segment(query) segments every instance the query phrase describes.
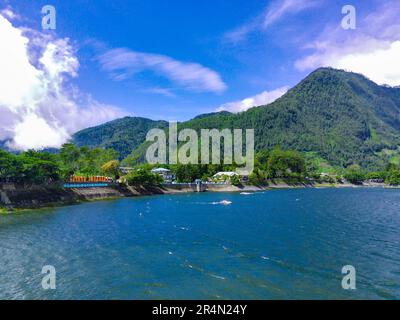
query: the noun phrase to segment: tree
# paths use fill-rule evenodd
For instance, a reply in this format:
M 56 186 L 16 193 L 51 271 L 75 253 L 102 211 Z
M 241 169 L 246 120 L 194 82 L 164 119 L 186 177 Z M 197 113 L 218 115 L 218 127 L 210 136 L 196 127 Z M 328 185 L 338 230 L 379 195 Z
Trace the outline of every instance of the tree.
M 22 171 L 23 179 L 25 182 L 37 184 L 49 183 L 51 182 L 58 181 L 60 177 L 60 168 L 56 156 L 47 152 L 42 152 L 30 150 L 23 153 L 19 156 L 22 166 Z
M 249 179 L 249 184 L 257 186 L 259 185 L 263 185 L 265 182 L 265 173 L 262 171 L 258 169 L 254 169 L 252 173 L 250 174 Z
M 16 182 L 22 178 L 22 165 L 17 156 L 15 155 L 2 150 L 0 150 L 0 181 L 12 181 Z
M 360 171 L 347 171 L 349 172 L 345 173 L 344 178 L 348 181 L 353 184 L 361 184 L 365 179 L 365 175 Z
M 391 163 L 387 165 L 386 170 L 386 177 L 385 182 L 391 185 L 400 185 L 400 166 L 399 166 L 395 164 Z
M 119 171 L 120 164 L 118 160 L 111 160 L 102 165 L 101 170 L 107 175 L 111 176 L 116 179 L 118 179 L 120 175 L 120 169 Z
M 63 145 L 62 146 L 59 153 L 59 157 L 61 174 L 64 178 L 68 178 L 76 173 L 79 169 L 79 165 L 78 161 L 80 157 L 80 150 L 74 144 L 70 143 L 67 143 Z
M 356 164 L 351 164 L 353 165 L 348 166 L 346 170 L 348 171 L 344 174 L 344 178 L 351 183 L 356 184 L 360 184 L 364 181 L 366 177 L 364 173 L 361 171 L 361 167 L 360 166 Z
M 240 179 L 238 175 L 233 175 L 232 177 L 231 175 L 230 181 L 232 185 L 237 186 L 241 185 Z
M 386 181 L 388 184 L 393 185 L 400 185 L 400 170 L 393 170 L 388 173 L 388 177 Z
M 150 171 L 142 169 L 138 169 L 131 172 L 125 177 L 127 182 L 131 186 L 155 186 L 160 185 L 163 181 L 162 177 L 160 175 L 151 173 Z
M 75 174 L 87 176 L 94 175 L 99 175 L 103 174 L 102 165 L 108 162 L 118 158 L 116 151 L 109 149 L 96 148 L 92 149 L 85 147 L 78 148 L 73 144 L 69 143 L 63 145 L 59 154 L 61 173 L 64 178 L 67 178 Z
M 262 170 L 266 170 L 270 154 L 270 153 L 268 150 L 264 149 L 256 153 L 255 158 L 255 167 L 260 169 Z
M 200 170 L 200 169 L 199 165 L 195 165 L 189 164 L 185 165 L 179 164 L 174 167 L 174 172 L 178 181 L 181 182 L 185 182 L 189 183 L 201 178 L 203 175 Z
M 361 170 L 361 167 L 357 164 L 351 164 L 351 165 L 347 167 L 347 170 L 351 172 L 357 172 Z
M 268 161 L 268 176 L 272 178 L 277 178 L 300 177 L 305 175 L 306 169 L 305 160 L 303 156 L 298 152 L 289 150 L 285 151 L 278 149 L 274 149 L 270 154 Z
M 382 171 L 377 171 L 379 172 L 370 172 L 365 175 L 365 178 L 369 180 L 381 180 L 379 179 L 385 180 L 386 176 L 387 178 L 387 173 Z

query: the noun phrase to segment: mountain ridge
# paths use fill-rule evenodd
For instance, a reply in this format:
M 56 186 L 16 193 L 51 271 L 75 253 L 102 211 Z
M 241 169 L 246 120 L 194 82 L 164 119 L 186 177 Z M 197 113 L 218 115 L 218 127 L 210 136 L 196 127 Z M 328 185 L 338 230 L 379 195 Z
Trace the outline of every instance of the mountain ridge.
M 126 157 L 131 151 L 135 149 L 144 141 L 148 131 L 153 128 L 164 128 L 168 126 L 168 122 L 161 120 L 153 120 L 141 117 L 125 117 L 105 123 L 101 125 L 88 128 L 79 131 L 72 136 L 71 142 L 75 143 L 78 146 L 100 147 L 105 148 L 111 148 L 117 151 L 122 159 Z
M 289 148 L 304 152 L 314 152 L 334 165 L 345 167 L 354 163 L 367 167 L 379 168 L 385 165 L 385 160 L 378 154 L 384 150 L 396 150 L 400 143 L 400 89 L 380 86 L 360 74 L 329 68 L 319 68 L 311 73 L 281 97 L 268 105 L 256 106 L 240 113 L 218 112 L 200 115 L 190 120 L 178 123 L 179 128 L 205 129 L 242 128 L 255 128 L 255 150 L 269 149 L 279 146 L 285 149 Z M 142 142 L 127 160 L 143 161 L 145 149 Z

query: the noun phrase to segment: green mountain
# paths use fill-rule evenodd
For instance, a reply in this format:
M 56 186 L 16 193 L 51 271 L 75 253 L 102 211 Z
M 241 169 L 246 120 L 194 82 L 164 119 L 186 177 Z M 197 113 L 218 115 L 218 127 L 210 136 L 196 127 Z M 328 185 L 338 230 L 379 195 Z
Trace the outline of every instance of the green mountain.
M 121 159 L 125 158 L 128 155 L 142 143 L 145 141 L 147 132 L 153 128 L 164 128 L 168 126 L 168 122 L 164 121 L 156 121 L 139 117 L 125 117 L 94 127 L 85 129 L 74 134 L 71 140 L 78 146 L 83 146 L 109 148 L 116 150 L 119 154 Z
M 383 165 L 382 157 L 378 154 L 383 150 L 396 150 L 400 142 L 400 89 L 390 88 L 378 85 L 361 75 L 327 68 L 323 68 L 315 71 L 275 102 L 266 106 L 255 107 L 239 114 L 221 114 L 199 119 L 194 119 L 181 125 L 193 129 L 207 128 L 255 128 L 256 149 L 270 148 L 279 145 L 283 148 L 295 149 L 304 152 L 314 152 L 334 165 L 346 166 L 352 163 L 358 163 L 365 167 L 370 167 Z
M 333 165 L 345 167 L 354 163 L 370 169 L 383 167 L 393 157 L 398 157 L 398 147 L 400 143 L 400 89 L 380 86 L 361 75 L 328 68 L 322 68 L 315 71 L 279 99 L 269 105 L 256 107 L 235 115 L 228 112 L 207 114 L 179 124 L 179 128 L 192 128 L 198 130 L 205 128 L 243 128 L 255 128 L 256 150 L 278 146 L 284 149 L 293 149 L 314 154 Z M 142 134 L 133 136 L 129 133 L 137 131 L 135 118 L 125 118 L 97 127 L 84 130 L 74 136 L 75 141 L 82 145 L 116 147 L 123 156 L 129 152 L 125 147 L 138 147 L 128 159 L 136 161 L 144 158 L 146 144 L 141 144 L 145 139 L 146 130 L 157 124 L 161 127 L 167 126 L 166 122 L 147 122 L 143 118 L 141 123 L 147 123 L 139 130 Z M 117 121 L 122 121 L 122 125 L 116 126 Z

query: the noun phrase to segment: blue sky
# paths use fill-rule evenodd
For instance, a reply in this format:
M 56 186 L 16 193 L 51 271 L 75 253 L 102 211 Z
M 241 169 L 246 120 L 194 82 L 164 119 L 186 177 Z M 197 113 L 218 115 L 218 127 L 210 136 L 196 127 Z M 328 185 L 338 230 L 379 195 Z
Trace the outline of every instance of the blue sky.
M 352 1 L 308 0 L 238 1 L 218 0 L 208 1 L 160 0 L 142 1 L 104 0 L 34 1 L 28 0 L 8 1 L 0 0 L 3 17 L 19 30 L 28 29 L 29 46 L 40 38 L 42 48 L 49 48 L 49 43 L 57 43 L 57 49 L 72 64 L 58 72 L 59 87 L 66 92 L 62 98 L 76 105 L 77 110 L 85 111 L 88 100 L 92 111 L 98 106 L 102 107 L 98 120 L 95 112 L 87 112 L 88 126 L 122 115 L 145 116 L 153 119 L 186 120 L 200 114 L 218 110 L 241 111 L 255 105 L 271 102 L 319 66 L 339 67 L 363 73 L 378 83 L 400 84 L 400 69 L 381 70 L 382 58 L 396 56 L 400 21 L 398 0 L 385 2 L 372 0 Z M 56 30 L 41 30 L 41 8 L 49 3 L 56 8 Z M 342 7 L 349 3 L 356 8 L 357 26 L 356 30 L 345 30 L 340 26 L 343 18 Z M 38 127 L 42 117 L 50 127 L 62 127 L 61 123 L 50 123 L 43 114 L 37 118 Z M 65 135 L 58 137 L 60 141 L 82 125 L 65 128 Z M 0 137 L 13 130 L 0 127 Z M 43 65 L 43 61 L 34 65 L 40 72 Z M 79 92 L 77 99 L 74 92 Z

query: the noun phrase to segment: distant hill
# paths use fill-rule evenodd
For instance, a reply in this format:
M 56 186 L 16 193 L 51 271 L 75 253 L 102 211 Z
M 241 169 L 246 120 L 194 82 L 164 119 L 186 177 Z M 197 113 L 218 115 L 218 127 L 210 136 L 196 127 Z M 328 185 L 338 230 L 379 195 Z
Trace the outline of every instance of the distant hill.
M 156 121 L 139 117 L 125 117 L 94 127 L 85 129 L 74 134 L 71 141 L 80 146 L 111 148 L 117 151 L 122 159 L 128 155 L 142 143 L 145 141 L 146 135 L 149 130 L 153 128 L 165 128 L 169 123 L 165 121 Z
M 219 112 L 215 112 L 203 114 L 199 115 L 192 119 L 194 120 L 206 118 L 217 115 L 229 115 L 233 114 L 227 111 L 221 111 Z
M 7 151 L 11 151 L 7 146 L 7 141 L 5 140 L 0 140 L 0 149 L 6 150 Z
M 400 89 L 378 85 L 361 75 L 328 68 L 320 68 L 312 73 L 279 99 L 269 105 L 256 107 L 237 114 L 225 112 L 206 114 L 179 124 L 179 128 L 192 128 L 198 130 L 205 128 L 255 128 L 256 150 L 278 146 L 314 153 L 334 165 L 345 167 L 353 163 L 357 163 L 367 168 L 379 168 L 385 165 L 389 156 L 398 156 L 397 148 L 400 144 Z M 123 118 L 100 126 L 83 130 L 74 135 L 74 141 L 79 145 L 97 146 L 115 148 L 123 157 L 127 155 L 135 148 L 131 159 L 139 160 L 144 158 L 145 147 L 144 142 L 147 131 L 154 127 L 164 128 L 168 124 L 164 121 L 156 121 L 140 118 Z

